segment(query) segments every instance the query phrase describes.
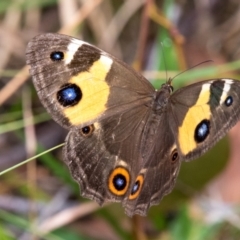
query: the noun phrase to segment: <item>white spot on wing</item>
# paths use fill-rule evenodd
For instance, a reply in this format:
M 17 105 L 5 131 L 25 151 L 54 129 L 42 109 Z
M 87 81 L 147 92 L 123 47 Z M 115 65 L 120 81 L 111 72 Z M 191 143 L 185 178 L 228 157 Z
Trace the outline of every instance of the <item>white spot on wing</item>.
M 142 170 L 141 168 L 140 174 L 145 174 L 147 172 L 147 168 L 143 168 Z
M 212 82 L 209 82 L 204 84 L 203 83 L 202 88 L 200 94 L 201 95 L 205 93 L 205 92 L 209 92 L 210 91 L 210 87 Z
M 117 166 L 122 166 L 127 168 L 128 166 L 128 164 L 124 161 L 119 159 L 118 156 L 115 156 L 117 162 Z
M 233 82 L 233 80 L 231 79 L 222 79 L 223 81 L 229 84 L 232 84 Z
M 84 44 L 86 44 L 86 43 L 80 40 L 76 39 L 73 38 L 67 47 L 67 52 L 65 58 L 65 63 L 68 64 L 71 62 L 74 56 L 74 55 L 79 48 Z
M 222 104 L 226 99 L 228 95 L 229 90 L 231 89 L 231 85 L 233 82 L 233 80 L 229 79 L 223 79 L 224 83 L 224 86 L 222 94 L 220 100 L 220 104 Z
M 110 69 L 113 62 L 113 61 L 110 57 L 103 55 L 101 55 L 100 60 L 106 68 L 107 71 Z

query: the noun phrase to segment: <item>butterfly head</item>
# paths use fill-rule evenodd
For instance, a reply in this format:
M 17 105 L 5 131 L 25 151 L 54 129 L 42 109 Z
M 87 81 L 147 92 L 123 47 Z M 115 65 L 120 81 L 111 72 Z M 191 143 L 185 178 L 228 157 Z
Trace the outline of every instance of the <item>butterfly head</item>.
M 164 91 L 165 91 L 169 93 L 170 95 L 174 90 L 174 89 L 172 85 L 172 80 L 174 79 L 170 78 L 165 82 L 167 83 L 162 84 L 161 89 L 159 90 Z

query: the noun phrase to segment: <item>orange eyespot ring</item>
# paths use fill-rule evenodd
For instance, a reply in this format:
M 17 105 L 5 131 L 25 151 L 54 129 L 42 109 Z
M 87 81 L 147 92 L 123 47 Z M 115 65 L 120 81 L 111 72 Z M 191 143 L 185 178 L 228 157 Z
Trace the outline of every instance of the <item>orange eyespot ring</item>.
M 144 179 L 144 177 L 141 173 L 136 179 L 136 180 L 131 191 L 131 193 L 129 197 L 130 200 L 132 200 L 136 199 L 139 195 L 139 194 L 141 191 L 143 185 Z
M 115 195 L 120 196 L 124 195 L 128 189 L 130 181 L 130 176 L 128 170 L 122 167 L 117 167 L 111 172 L 109 177 L 108 180 L 108 187 L 111 193 Z

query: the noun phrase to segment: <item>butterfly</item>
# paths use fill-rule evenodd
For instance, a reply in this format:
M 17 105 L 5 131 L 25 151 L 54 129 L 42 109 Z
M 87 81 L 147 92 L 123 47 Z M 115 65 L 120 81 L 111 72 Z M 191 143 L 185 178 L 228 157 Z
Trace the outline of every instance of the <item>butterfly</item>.
M 175 184 L 179 169 L 182 161 L 189 161 L 202 155 L 208 150 L 236 124 L 240 117 L 240 82 L 232 79 L 216 79 L 201 81 L 173 91 L 172 80 L 168 80 L 157 90 L 142 76 L 122 61 L 90 44 L 72 37 L 59 34 L 46 33 L 35 37 L 29 42 L 26 52 L 26 57 L 37 93 L 42 103 L 55 121 L 65 128 L 69 130 L 63 150 L 64 161 L 68 167 L 72 176 L 80 186 L 82 196 L 95 200 L 101 205 L 105 202 L 121 202 L 127 215 L 131 216 L 135 214 L 146 215 L 150 206 L 158 204 L 163 196 L 171 192 Z

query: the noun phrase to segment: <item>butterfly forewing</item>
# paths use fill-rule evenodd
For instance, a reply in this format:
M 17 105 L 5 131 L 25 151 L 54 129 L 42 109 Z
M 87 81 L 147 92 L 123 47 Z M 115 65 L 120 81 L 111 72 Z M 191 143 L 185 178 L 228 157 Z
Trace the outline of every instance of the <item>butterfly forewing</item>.
M 240 81 L 229 79 L 219 79 L 217 80 L 210 80 L 197 83 L 178 90 L 172 95 L 170 100 L 171 106 L 172 118 L 175 119 L 177 129 L 176 139 L 183 159 L 190 160 L 199 157 L 215 144 L 218 140 L 224 136 L 230 128 L 236 124 L 240 117 L 240 95 L 237 93 L 240 92 Z

